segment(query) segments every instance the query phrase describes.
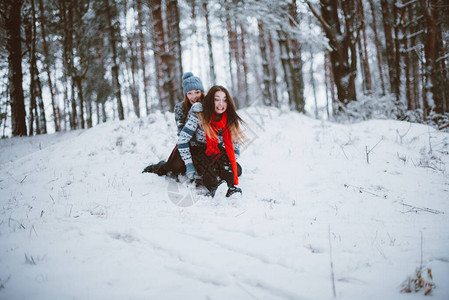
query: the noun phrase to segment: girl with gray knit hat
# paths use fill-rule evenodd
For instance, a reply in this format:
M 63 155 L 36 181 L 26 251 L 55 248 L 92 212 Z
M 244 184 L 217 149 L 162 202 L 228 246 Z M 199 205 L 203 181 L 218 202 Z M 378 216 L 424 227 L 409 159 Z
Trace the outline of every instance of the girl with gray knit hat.
M 194 103 L 200 102 L 204 99 L 205 95 L 203 84 L 199 77 L 194 76 L 192 72 L 186 72 L 182 78 L 182 83 L 184 99 L 183 101 L 175 105 L 174 110 L 178 136 L 185 125 L 187 118 L 187 116 Z M 186 167 L 179 153 L 177 144 L 166 163 L 163 160 L 156 164 L 147 166 L 142 172 L 155 173 L 160 176 L 169 175 L 176 177 L 180 174 L 184 174 L 186 170 Z

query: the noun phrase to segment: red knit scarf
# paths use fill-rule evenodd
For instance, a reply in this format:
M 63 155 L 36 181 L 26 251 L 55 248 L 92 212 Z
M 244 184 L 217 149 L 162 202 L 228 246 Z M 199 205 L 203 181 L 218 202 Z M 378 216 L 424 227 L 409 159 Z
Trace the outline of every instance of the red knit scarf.
M 213 129 L 214 134 L 211 138 L 206 134 L 207 145 L 206 152 L 207 156 L 216 156 L 214 160 L 218 158 L 220 151 L 218 147 L 218 143 L 217 130 L 223 129 L 223 138 L 225 149 L 229 158 L 234 176 L 234 184 L 238 186 L 237 166 L 234 147 L 231 134 L 229 128 L 225 125 L 227 125 L 227 116 L 226 112 L 223 112 L 221 121 L 215 121 L 216 117 L 215 112 L 212 116 L 211 124 Z

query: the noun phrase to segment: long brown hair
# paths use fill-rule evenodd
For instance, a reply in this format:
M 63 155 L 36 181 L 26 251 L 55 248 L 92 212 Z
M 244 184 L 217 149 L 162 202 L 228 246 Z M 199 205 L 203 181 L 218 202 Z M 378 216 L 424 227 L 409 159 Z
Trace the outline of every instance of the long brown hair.
M 183 109 L 187 114 L 192 106 L 189 99 L 188 100 L 187 94 L 186 94 L 183 101 Z M 203 102 L 204 99 L 206 95 L 205 94 L 201 89 L 201 94 L 200 101 L 198 102 Z
M 230 131 L 232 138 L 239 143 L 242 144 L 245 142 L 245 137 L 240 127 L 244 122 L 237 113 L 235 103 L 229 93 L 227 89 L 222 86 L 215 85 L 210 88 L 203 101 L 203 110 L 200 114 L 201 119 L 203 127 L 205 132 L 208 137 L 215 137 L 216 135 L 215 131 L 212 126 L 213 116 L 215 112 L 215 105 L 214 101 L 216 92 L 220 91 L 224 92 L 226 97 L 227 103 L 227 107 L 226 111 L 227 115 L 227 127 Z

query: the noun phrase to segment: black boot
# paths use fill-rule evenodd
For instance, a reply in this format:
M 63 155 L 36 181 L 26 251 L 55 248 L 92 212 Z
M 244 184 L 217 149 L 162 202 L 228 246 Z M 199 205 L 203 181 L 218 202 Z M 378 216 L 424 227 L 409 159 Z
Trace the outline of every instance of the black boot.
M 227 193 L 226 192 L 226 197 L 230 197 L 235 194 L 237 193 L 241 193 L 239 194 L 242 195 L 242 191 L 239 187 L 231 186 L 230 188 L 229 186 Z
M 216 192 L 218 188 L 221 184 L 226 183 L 226 181 L 225 180 L 221 180 L 215 187 L 211 188 L 207 194 L 205 195 L 210 196 L 213 198 L 214 197 Z
M 165 163 L 165 161 L 160 161 L 159 163 L 147 166 L 142 172 L 143 173 L 154 173 L 160 175 L 165 175 L 163 171 L 163 168 L 161 168 Z

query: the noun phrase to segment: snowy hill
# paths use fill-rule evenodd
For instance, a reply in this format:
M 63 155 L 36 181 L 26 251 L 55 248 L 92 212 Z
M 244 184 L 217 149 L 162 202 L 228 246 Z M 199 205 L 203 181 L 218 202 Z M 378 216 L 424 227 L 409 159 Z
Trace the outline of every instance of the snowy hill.
M 243 199 L 228 201 L 221 194 L 213 198 L 195 196 L 188 187 L 167 178 L 140 172 L 146 165 L 167 158 L 176 142 L 176 131 L 173 114 L 156 113 L 146 119 L 107 123 L 88 130 L 25 138 L 0 140 L 0 299 L 333 299 L 333 282 L 337 298 L 345 299 L 423 299 L 424 290 L 412 294 L 400 293 L 407 278 L 413 277 L 418 266 L 431 270 L 433 281 L 424 276 L 425 281 L 435 285 L 431 292 L 432 299 L 449 299 L 449 135 L 423 125 L 387 120 L 378 120 L 348 125 L 319 121 L 294 113 L 259 107 L 239 111 L 250 127 L 246 132 L 250 142 L 239 159 L 244 171 L 239 181 L 243 192 Z

